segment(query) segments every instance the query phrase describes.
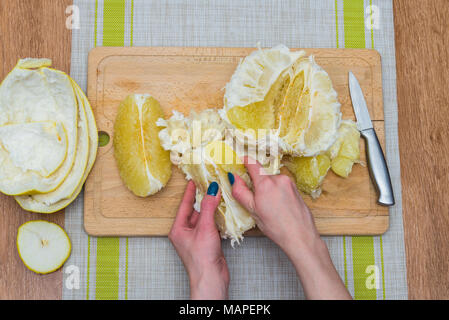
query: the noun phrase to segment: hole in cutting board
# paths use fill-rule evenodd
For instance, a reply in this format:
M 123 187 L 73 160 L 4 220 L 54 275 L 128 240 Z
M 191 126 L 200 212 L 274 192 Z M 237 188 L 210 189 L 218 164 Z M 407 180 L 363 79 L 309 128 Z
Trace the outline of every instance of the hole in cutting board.
M 104 147 L 105 146 L 109 143 L 110 139 L 110 137 L 108 133 L 104 131 L 99 131 L 98 134 L 98 144 L 100 147 Z

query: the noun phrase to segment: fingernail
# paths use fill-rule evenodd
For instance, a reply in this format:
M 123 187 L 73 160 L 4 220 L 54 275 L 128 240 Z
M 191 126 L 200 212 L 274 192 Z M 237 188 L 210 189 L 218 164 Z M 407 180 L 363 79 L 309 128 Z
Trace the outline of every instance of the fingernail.
M 226 173 L 228 174 L 228 178 L 231 185 L 232 186 L 234 184 L 235 180 L 234 175 L 230 172 Z
M 207 195 L 209 195 L 216 196 L 218 192 L 219 187 L 217 183 L 216 182 L 212 182 L 209 186 L 207 191 Z

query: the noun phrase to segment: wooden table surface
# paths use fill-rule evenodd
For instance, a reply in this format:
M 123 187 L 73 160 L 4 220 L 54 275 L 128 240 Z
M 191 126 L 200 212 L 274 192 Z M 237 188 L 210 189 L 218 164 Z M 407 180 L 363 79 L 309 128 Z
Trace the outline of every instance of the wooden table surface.
M 449 0 L 422 1 L 418 0 L 394 0 L 394 9 L 396 48 L 399 137 L 404 221 L 409 299 L 449 299 L 449 198 L 446 194 L 449 178 L 449 34 Z M 54 67 L 70 72 L 71 32 L 65 26 L 66 18 L 65 9 L 73 0 L 17 0 L 13 1 L 0 1 L 0 80 L 13 68 L 19 57 L 39 56 L 52 58 Z M 43 276 L 35 274 L 25 268 L 17 255 L 15 239 L 18 226 L 28 220 L 43 218 L 64 225 L 64 213 L 45 216 L 23 212 L 11 197 L 0 195 L 0 299 L 60 299 L 62 292 L 62 270 Z

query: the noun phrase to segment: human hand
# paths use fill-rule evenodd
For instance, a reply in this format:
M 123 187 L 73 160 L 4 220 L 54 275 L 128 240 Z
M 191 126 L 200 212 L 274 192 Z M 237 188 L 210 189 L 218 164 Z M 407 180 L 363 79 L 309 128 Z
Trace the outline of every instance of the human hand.
M 262 232 L 281 247 L 284 251 L 297 250 L 303 248 L 308 244 L 320 241 L 319 233 L 316 228 L 310 211 L 297 190 L 295 183 L 287 175 L 269 175 L 265 174 L 264 169 L 258 162 L 246 156 L 243 160 L 254 185 L 254 192 L 250 190 L 244 181 L 237 175 L 235 175 L 233 185 L 232 194 L 236 200 L 244 206 L 252 215 L 256 221 L 257 225 Z
M 233 187 L 232 194 L 234 198 L 250 212 L 256 221 L 258 227 L 264 234 L 280 246 L 287 255 L 294 265 L 308 299 L 352 299 L 344 285 L 331 260 L 326 244 L 321 239 L 315 226 L 312 214 L 299 193 L 293 181 L 287 175 L 266 175 L 262 166 L 257 162 L 246 157 L 244 162 L 254 186 L 254 192 L 250 190 L 244 181 L 239 176 L 228 173 L 229 180 Z
M 214 182 L 210 185 L 207 193 L 204 197 L 201 203 L 201 214 L 193 209 L 196 188 L 193 182 L 189 181 L 182 201 L 179 207 L 176 218 L 168 237 L 174 246 L 184 265 L 189 276 L 191 293 L 191 299 L 226 299 L 228 295 L 229 273 L 226 261 L 222 250 L 220 237 L 214 219 L 215 211 L 221 200 L 221 194 L 218 189 L 218 185 Z

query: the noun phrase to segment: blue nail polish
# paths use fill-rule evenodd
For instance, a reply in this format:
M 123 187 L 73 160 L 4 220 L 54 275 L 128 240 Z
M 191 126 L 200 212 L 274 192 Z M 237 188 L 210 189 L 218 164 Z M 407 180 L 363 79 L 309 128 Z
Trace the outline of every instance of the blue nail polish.
M 218 185 L 216 182 L 212 182 L 209 186 L 207 191 L 207 195 L 217 196 L 215 195 L 217 195 L 219 186 Z
M 228 174 L 228 178 L 231 185 L 232 186 L 234 184 L 235 180 L 234 175 L 230 172 L 226 173 Z

